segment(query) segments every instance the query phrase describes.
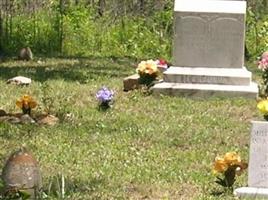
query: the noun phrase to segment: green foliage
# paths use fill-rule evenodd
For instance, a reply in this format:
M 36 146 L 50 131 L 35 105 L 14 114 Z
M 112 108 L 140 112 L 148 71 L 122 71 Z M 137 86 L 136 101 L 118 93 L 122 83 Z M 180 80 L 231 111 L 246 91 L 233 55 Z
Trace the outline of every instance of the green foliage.
M 248 8 L 247 17 L 247 32 L 246 43 L 250 54 L 253 60 L 256 60 L 263 52 L 268 50 L 268 14 L 260 14 L 256 12 L 253 11 L 251 7 Z
M 125 56 L 129 57 L 148 58 L 152 58 L 161 57 L 170 60 L 172 28 L 172 11 L 171 4 L 169 9 L 153 13 L 150 17 L 142 16 L 121 16 L 113 19 L 109 13 L 100 17 L 96 15 L 96 10 L 82 5 L 76 5 L 69 6 L 61 10 L 55 2 L 46 10 L 38 10 L 32 15 L 27 13 L 20 15 L 16 15 L 12 17 L 12 24 L 9 20 L 10 25 L 3 23 L 4 29 L 10 30 L 8 41 L 3 39 L 5 52 L 12 55 L 21 48 L 26 46 L 30 46 L 35 54 L 44 54 L 49 55 L 61 52 L 65 56 L 106 56 L 121 57 Z
M 170 34 L 172 18 L 170 14 L 165 13 L 161 14 L 156 14 L 155 18 L 146 20 L 145 18 L 137 17 L 127 18 L 129 17 L 123 17 L 119 20 L 111 21 L 110 16 L 105 16 L 101 18 L 94 19 L 88 9 L 79 7 L 75 9 L 68 10 L 67 14 L 64 17 L 64 46 L 63 50 L 65 55 L 87 56 L 92 55 L 96 56 L 135 57 L 159 57 L 170 58 Z M 169 16 L 169 21 L 163 22 Z M 158 20 L 162 18 L 162 22 Z

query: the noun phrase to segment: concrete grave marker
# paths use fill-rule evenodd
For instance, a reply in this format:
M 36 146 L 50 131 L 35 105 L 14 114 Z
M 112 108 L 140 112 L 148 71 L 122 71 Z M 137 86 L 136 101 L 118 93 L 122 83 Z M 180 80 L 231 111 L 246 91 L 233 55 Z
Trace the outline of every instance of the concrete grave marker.
M 154 85 L 153 90 L 156 94 L 161 93 L 170 95 L 187 96 L 192 96 L 205 97 L 213 95 L 222 96 L 242 96 L 255 98 L 258 92 L 258 88 L 256 84 L 251 81 L 251 73 L 244 66 L 244 52 L 246 5 L 246 1 L 208 0 L 175 0 L 174 15 L 174 23 L 173 62 L 173 66 L 164 72 L 164 82 Z
M 253 121 L 252 126 L 250 144 L 250 155 L 249 162 L 248 183 L 248 187 L 238 188 L 240 189 L 235 190 L 235 194 L 240 197 L 261 198 L 268 198 L 268 122 L 264 121 Z

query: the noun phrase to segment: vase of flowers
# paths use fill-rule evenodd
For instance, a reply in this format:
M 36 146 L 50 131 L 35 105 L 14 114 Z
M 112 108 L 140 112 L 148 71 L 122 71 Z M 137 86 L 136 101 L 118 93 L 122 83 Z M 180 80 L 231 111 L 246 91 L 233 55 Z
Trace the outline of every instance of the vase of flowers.
M 99 104 L 99 108 L 103 110 L 105 110 L 111 107 L 112 102 L 113 104 L 114 92 L 106 87 L 102 87 L 96 94 L 96 99 L 98 100 Z
M 141 61 L 138 65 L 138 66 L 136 70 L 140 77 L 139 79 L 139 83 L 142 84 L 146 85 L 148 87 L 152 86 L 154 81 L 156 80 L 159 75 L 159 72 L 157 62 L 153 60 L 149 60 L 145 61 Z

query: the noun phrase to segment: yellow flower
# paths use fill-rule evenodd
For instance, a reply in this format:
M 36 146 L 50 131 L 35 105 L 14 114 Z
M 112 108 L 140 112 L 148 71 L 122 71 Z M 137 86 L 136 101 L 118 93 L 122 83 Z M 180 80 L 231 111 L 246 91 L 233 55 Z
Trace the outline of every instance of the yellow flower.
M 262 114 L 267 115 L 268 113 L 268 100 L 266 99 L 267 100 L 262 100 L 258 102 L 257 107 Z
M 22 96 L 18 101 L 17 99 L 16 104 L 19 108 L 24 109 L 29 109 L 29 108 L 31 109 L 36 107 L 37 105 L 36 101 L 30 96 L 29 95 L 26 95 Z
M 241 159 L 239 155 L 235 152 L 229 152 L 224 155 L 224 160 L 227 165 L 237 165 L 241 163 Z
M 146 61 L 141 61 L 138 66 L 136 70 L 138 74 L 139 73 L 145 73 L 146 67 Z
M 151 60 L 146 60 L 148 61 L 141 61 L 138 66 L 136 70 L 138 72 L 136 73 L 143 74 L 147 74 L 152 75 L 156 73 L 158 73 L 157 63 L 155 61 Z
M 213 168 L 213 172 L 216 173 L 221 173 L 225 172 L 228 168 L 228 165 L 224 159 L 225 158 L 219 157 L 217 156 L 215 159 L 214 165 Z

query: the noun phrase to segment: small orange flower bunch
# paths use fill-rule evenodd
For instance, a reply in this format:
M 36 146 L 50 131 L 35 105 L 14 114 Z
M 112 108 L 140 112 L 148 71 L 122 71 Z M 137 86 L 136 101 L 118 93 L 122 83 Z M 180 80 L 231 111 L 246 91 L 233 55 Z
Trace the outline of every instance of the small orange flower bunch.
M 217 183 L 224 187 L 232 188 L 233 185 L 236 179 L 235 180 L 236 175 L 241 175 L 243 171 L 247 168 L 248 164 L 242 161 L 240 156 L 235 152 L 229 152 L 222 156 L 217 156 L 215 159 L 213 167 L 213 173 L 217 175 L 222 173 L 223 177 L 221 177 L 217 176 L 217 180 L 216 183 Z
M 23 95 L 21 98 L 16 101 L 16 106 L 20 108 L 21 109 L 22 109 L 23 114 L 29 114 L 30 116 L 31 112 L 31 109 L 35 108 L 37 105 L 37 103 L 31 96 L 27 95 Z

